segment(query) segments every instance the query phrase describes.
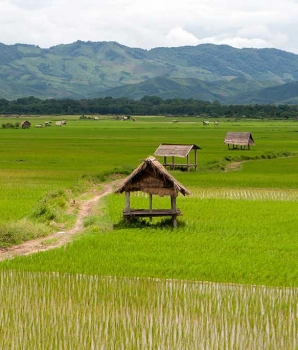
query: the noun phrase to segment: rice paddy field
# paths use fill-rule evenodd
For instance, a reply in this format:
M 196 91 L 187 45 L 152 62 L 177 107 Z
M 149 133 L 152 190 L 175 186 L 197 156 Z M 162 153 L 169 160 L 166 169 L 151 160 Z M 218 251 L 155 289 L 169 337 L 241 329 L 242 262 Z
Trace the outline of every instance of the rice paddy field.
M 202 126 L 202 118 L 175 118 L 178 122 L 173 123 L 171 118 L 159 117 L 136 117 L 136 122 L 117 120 L 113 117 L 101 117 L 97 120 L 80 120 L 78 116 L 66 116 L 67 125 L 55 128 L 54 121 L 62 117 L 31 117 L 32 126 L 29 130 L 15 129 L 1 129 L 0 185 L 1 189 L 0 226 L 29 219 L 35 205 L 47 195 L 80 187 L 84 178 L 101 179 L 101 175 L 133 170 L 162 143 L 192 143 L 202 148 L 198 153 L 199 164 L 197 172 L 171 171 L 172 175 L 191 191 L 191 196 L 178 196 L 177 205 L 183 214 L 178 220 L 178 229 L 173 229 L 169 221 L 160 219 L 143 220 L 127 225 L 122 221 L 122 210 L 125 205 L 125 196 L 112 194 L 104 198 L 85 220 L 85 230 L 65 247 L 0 262 L 0 347 L 4 349 L 266 349 L 298 349 L 298 122 L 274 120 L 232 120 L 220 119 L 219 125 Z M 250 131 L 256 144 L 249 150 L 229 150 L 223 142 L 227 131 Z M 136 193 L 131 197 L 132 207 L 148 207 L 148 197 L 142 193 Z M 170 207 L 169 198 L 153 198 L 154 208 Z M 46 120 L 52 120 L 52 127 L 38 129 L 33 126 Z

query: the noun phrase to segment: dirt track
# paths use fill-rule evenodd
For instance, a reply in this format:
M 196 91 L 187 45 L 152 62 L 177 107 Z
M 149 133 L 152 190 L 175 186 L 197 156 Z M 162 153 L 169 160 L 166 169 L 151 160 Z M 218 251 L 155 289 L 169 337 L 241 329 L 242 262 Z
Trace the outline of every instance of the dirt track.
M 113 191 L 113 189 L 118 182 L 119 181 L 115 181 L 104 185 L 102 190 L 90 199 L 81 202 L 79 207 L 76 221 L 73 227 L 67 231 L 61 230 L 52 234 L 48 236 L 25 242 L 25 243 L 7 248 L 0 248 L 0 261 L 7 259 L 10 259 L 17 256 L 26 255 L 59 247 L 69 242 L 74 234 L 81 232 L 83 228 L 83 222 L 84 218 L 92 213 L 92 209 L 99 201 L 103 197 L 107 195 Z

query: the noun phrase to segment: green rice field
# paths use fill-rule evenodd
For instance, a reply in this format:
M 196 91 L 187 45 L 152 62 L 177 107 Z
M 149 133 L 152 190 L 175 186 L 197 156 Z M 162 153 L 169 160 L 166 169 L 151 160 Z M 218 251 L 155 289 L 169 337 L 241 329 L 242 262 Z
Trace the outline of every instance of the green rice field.
M 67 125 L 60 127 L 53 125 L 60 117 L 30 117 L 31 129 L 0 129 L 1 139 L 0 175 L 1 197 L 0 206 L 3 246 L 10 227 L 23 224 L 43 225 L 45 236 L 51 229 L 47 222 L 57 220 L 69 227 L 75 219 L 68 214 L 68 201 L 85 192 L 100 188 L 101 182 L 122 177 L 131 171 L 156 150 L 160 143 L 192 143 L 202 148 L 198 152 L 198 172 L 175 170 L 170 173 L 191 192 L 190 196 L 178 196 L 177 205 L 183 214 L 178 220 L 178 229 L 173 229 L 169 221 L 164 219 L 140 220 L 127 225 L 122 218 L 122 211 L 125 205 L 124 195 L 114 194 L 104 197 L 89 216 L 84 218 L 84 231 L 64 247 L 0 262 L 0 303 L 5 306 L 0 312 L 0 347 L 4 349 L 292 349 L 298 349 L 298 214 L 298 122 L 275 120 L 235 120 L 219 119 L 219 125 L 202 126 L 202 118 L 179 117 L 175 123 L 169 117 L 136 117 L 136 122 L 116 120 L 113 116 L 99 117 L 99 120 L 80 120 L 78 116 L 66 116 Z M 252 133 L 255 143 L 250 150 L 230 150 L 223 142 L 227 131 L 247 131 Z M 132 207 L 148 208 L 147 194 L 136 193 L 131 196 Z M 154 208 L 170 207 L 169 198 L 152 197 Z M 46 120 L 51 120 L 53 126 L 39 129 L 33 126 Z

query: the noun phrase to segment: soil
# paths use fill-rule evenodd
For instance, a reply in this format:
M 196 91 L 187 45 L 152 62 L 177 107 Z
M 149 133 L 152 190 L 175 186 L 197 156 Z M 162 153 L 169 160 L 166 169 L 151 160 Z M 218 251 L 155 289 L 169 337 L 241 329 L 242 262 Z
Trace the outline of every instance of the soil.
M 13 258 L 17 256 L 27 255 L 38 252 L 53 249 L 61 246 L 71 241 L 73 235 L 80 233 L 83 229 L 83 221 L 85 217 L 90 215 L 94 206 L 99 202 L 101 198 L 111 193 L 119 181 L 119 179 L 110 183 L 103 185 L 103 189 L 97 193 L 90 199 L 82 201 L 78 204 L 78 211 L 76 220 L 74 226 L 68 230 L 61 230 L 45 237 L 40 237 L 40 238 L 25 242 L 21 244 L 6 248 L 0 248 L 0 261 Z
M 240 162 L 240 161 L 238 162 L 233 162 L 228 164 L 225 169 L 225 172 L 233 171 L 237 171 L 240 170 L 241 164 L 244 162 Z

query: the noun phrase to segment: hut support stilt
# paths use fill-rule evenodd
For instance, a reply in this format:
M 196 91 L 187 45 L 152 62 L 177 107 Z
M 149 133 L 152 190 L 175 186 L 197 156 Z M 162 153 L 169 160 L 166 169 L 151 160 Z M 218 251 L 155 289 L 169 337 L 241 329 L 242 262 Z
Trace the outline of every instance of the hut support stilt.
M 125 211 L 129 213 L 130 211 L 130 192 L 125 192 L 126 203 L 125 210 Z M 130 216 L 127 216 L 126 218 L 126 222 L 129 223 L 130 221 Z
M 149 194 L 149 208 L 151 214 L 152 212 L 152 194 Z M 152 222 L 152 216 L 150 216 L 150 222 Z
M 175 196 L 171 196 L 171 209 L 174 211 L 176 211 L 176 198 Z M 177 215 L 173 215 L 172 218 L 173 227 L 176 228 L 177 226 Z
M 197 171 L 197 149 L 193 150 L 195 151 L 195 171 Z
M 189 157 L 189 153 L 187 156 L 187 170 L 189 173 L 190 169 Z

